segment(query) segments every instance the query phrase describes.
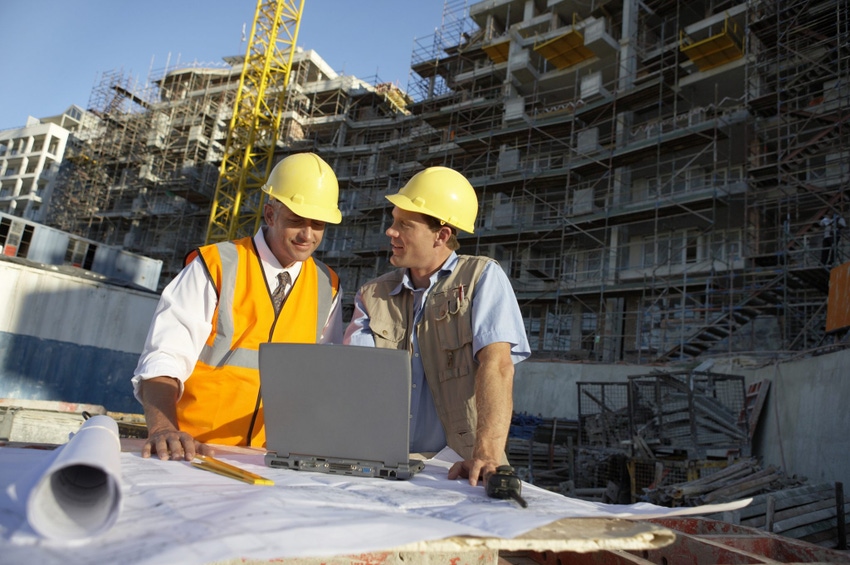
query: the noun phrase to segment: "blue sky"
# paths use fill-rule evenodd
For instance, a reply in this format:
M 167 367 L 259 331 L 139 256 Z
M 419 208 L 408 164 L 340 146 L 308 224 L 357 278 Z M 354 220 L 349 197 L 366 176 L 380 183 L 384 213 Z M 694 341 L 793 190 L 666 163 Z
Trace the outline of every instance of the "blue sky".
M 242 42 L 243 23 L 249 34 L 256 6 L 256 0 L 13 0 L 0 0 L 0 113 L 0 130 L 24 125 L 28 116 L 43 117 L 59 114 L 72 103 L 87 108 L 93 87 L 105 72 L 119 71 L 143 84 L 151 72 L 182 62 L 221 63 L 224 56 L 245 54 L 246 43 Z M 297 45 L 317 52 L 334 70 L 372 81 L 375 76 L 406 89 L 414 39 L 427 40 L 441 25 L 444 0 L 305 0 Z

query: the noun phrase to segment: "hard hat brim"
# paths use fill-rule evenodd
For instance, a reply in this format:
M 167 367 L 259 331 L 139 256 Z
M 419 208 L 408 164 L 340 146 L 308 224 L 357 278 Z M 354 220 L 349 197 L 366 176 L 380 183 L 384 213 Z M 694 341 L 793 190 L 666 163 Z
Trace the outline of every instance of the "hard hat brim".
M 424 206 L 418 206 L 405 195 L 396 193 L 397 194 L 387 195 L 384 197 L 395 206 L 401 209 L 409 212 L 418 213 L 439 219 L 438 215 Z M 474 233 L 474 226 L 466 226 L 449 223 L 449 225 L 459 230 L 470 233 Z
M 340 224 L 342 220 L 342 215 L 340 209 L 331 210 L 319 206 L 304 204 L 298 204 L 287 198 L 278 198 L 272 195 L 265 185 L 262 190 L 276 200 L 282 203 L 291 211 L 295 214 L 301 217 L 333 224 Z
M 332 224 L 340 224 L 342 219 L 341 211 L 337 210 L 330 210 L 317 206 L 301 204 L 296 204 L 285 199 L 280 201 L 285 205 L 295 214 L 304 218 L 321 221 Z

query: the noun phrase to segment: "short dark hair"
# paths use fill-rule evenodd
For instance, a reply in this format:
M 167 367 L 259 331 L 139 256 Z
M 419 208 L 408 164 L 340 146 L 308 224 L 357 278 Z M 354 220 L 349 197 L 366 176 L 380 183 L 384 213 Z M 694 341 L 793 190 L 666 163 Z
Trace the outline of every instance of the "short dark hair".
M 448 227 L 451 231 L 451 235 L 447 242 L 447 247 L 453 251 L 459 250 L 460 245 L 457 239 L 457 229 L 432 216 L 423 214 L 423 216 L 427 225 L 431 231 L 436 232 L 443 227 Z

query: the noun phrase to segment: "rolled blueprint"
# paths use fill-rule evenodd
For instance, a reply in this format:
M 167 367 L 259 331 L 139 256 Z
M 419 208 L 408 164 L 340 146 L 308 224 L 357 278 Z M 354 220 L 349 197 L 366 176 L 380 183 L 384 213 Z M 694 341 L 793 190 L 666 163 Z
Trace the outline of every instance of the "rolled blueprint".
M 44 537 L 59 540 L 77 540 L 96 536 L 108 530 L 116 521 L 120 512 L 121 503 L 120 474 L 120 443 L 116 421 L 107 416 L 99 415 L 87 420 L 67 443 L 57 449 L 30 492 L 26 505 L 27 518 L 31 527 Z

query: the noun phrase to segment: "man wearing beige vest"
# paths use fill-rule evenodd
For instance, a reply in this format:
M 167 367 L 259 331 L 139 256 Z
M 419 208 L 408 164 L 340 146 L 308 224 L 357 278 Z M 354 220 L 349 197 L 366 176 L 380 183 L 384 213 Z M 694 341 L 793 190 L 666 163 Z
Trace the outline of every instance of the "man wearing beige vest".
M 505 450 L 512 412 L 512 392 L 514 365 L 531 355 L 519 307 L 509 280 L 496 261 L 486 257 L 458 255 L 457 230 L 473 233 L 478 207 L 475 190 L 463 175 L 447 167 L 431 167 L 415 175 L 398 193 L 386 197 L 394 205 L 392 225 L 386 231 L 393 252 L 390 261 L 397 269 L 363 285 L 355 296 L 355 310 L 343 342 L 347 344 L 409 350 L 412 368 L 410 452 L 423 453 L 436 452 L 448 445 L 464 459 L 450 468 L 449 478 L 467 477 L 472 486 L 494 474 L 497 466 L 507 463 Z

